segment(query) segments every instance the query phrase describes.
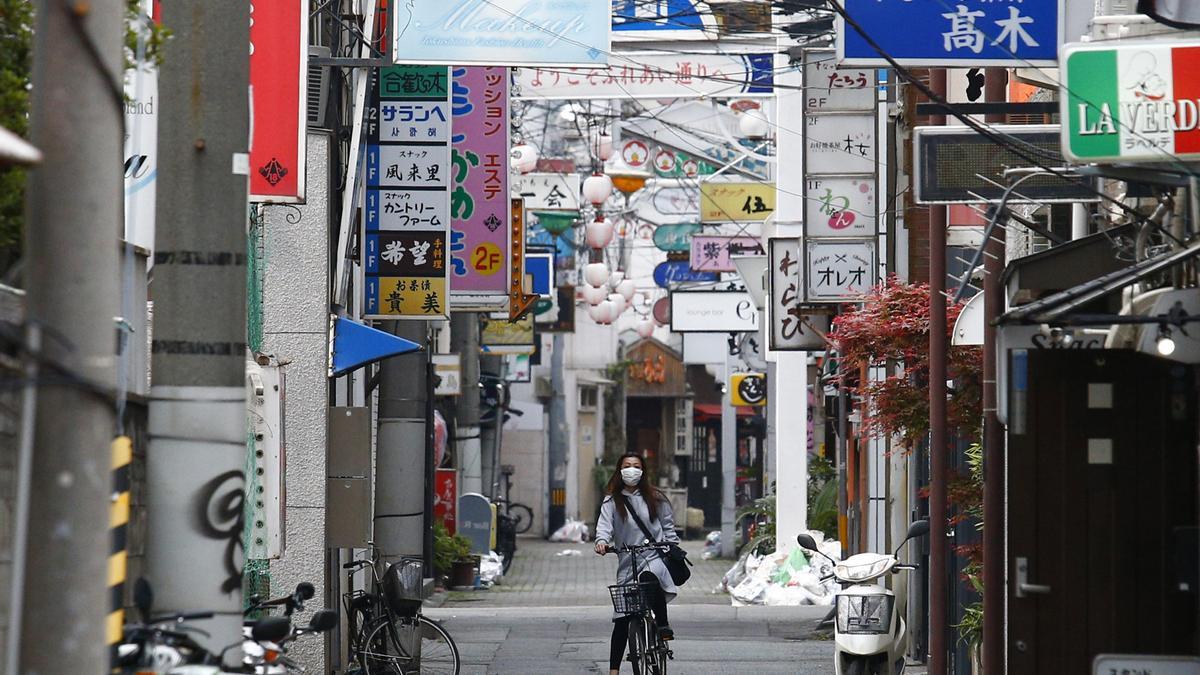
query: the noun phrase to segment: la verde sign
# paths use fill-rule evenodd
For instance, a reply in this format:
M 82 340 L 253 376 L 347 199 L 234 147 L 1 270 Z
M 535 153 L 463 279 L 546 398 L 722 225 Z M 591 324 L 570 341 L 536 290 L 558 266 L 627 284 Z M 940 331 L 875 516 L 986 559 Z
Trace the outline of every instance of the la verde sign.
M 1063 124 L 1063 153 L 1070 159 L 1080 162 L 1121 161 L 1162 162 L 1200 158 L 1200 43 L 1152 43 L 1112 46 L 1068 45 L 1063 52 L 1064 91 L 1061 100 Z

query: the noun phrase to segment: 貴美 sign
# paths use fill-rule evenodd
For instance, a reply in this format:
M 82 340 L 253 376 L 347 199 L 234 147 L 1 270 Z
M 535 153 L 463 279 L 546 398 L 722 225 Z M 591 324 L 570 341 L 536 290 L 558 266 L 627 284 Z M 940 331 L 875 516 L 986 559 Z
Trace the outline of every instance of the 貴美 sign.
M 532 211 L 548 211 L 553 210 L 578 211 L 580 207 L 581 180 L 579 174 L 547 173 L 530 173 L 521 176 L 518 185 L 518 193 L 525 201 L 525 208 Z
M 450 197 L 451 219 L 451 298 L 454 309 L 502 306 L 508 295 L 510 221 L 508 111 L 509 79 L 508 69 L 503 67 L 462 67 L 452 69 L 453 140 L 451 151 L 452 189 Z
M 365 319 L 446 318 L 448 311 L 451 199 L 451 121 L 450 82 L 447 68 L 438 66 L 394 66 L 380 69 L 372 94 L 366 156 L 366 203 L 363 212 L 363 258 L 365 305 Z
M 768 243 L 768 300 L 770 325 L 769 346 L 772 351 L 794 351 L 825 349 L 823 336 L 812 327 L 812 317 L 805 314 L 802 307 L 805 279 L 802 242 L 801 238 L 769 238 Z
M 393 55 L 407 63 L 500 65 L 511 66 L 550 64 L 565 66 L 595 66 L 607 64 L 610 50 L 611 19 L 609 3 L 589 0 L 411 0 L 392 6 Z
M 692 270 L 707 272 L 733 272 L 737 269 L 730 257 L 734 255 L 743 255 L 760 254 L 764 251 L 757 237 L 709 236 L 694 236 L 691 241 L 689 264 Z
M 707 223 L 732 222 L 762 222 L 774 212 L 776 192 L 774 183 L 750 182 L 703 182 L 700 187 L 700 201 L 701 221 Z
M 759 316 L 752 297 L 745 291 L 702 290 L 698 291 L 685 291 L 673 290 L 669 297 L 669 319 L 671 332 L 679 333 L 696 332 L 716 332 L 720 333 L 741 332 L 757 332 L 759 328 Z
M 729 55 L 725 54 L 623 53 L 604 68 L 566 68 L 551 66 L 543 68 L 524 68 L 520 70 L 519 80 L 522 98 L 543 99 L 698 98 L 714 96 L 764 96 L 773 93 L 773 56 L 769 54 Z
M 815 175 L 806 180 L 805 222 L 806 236 L 814 237 L 874 236 L 876 232 L 876 183 L 874 175 L 851 176 L 827 176 Z
M 1055 65 L 1062 38 L 1062 0 L 842 0 L 844 9 L 884 51 L 902 65 L 939 67 L 992 65 L 1021 67 Z M 839 18 L 837 24 L 837 57 L 847 65 L 888 66 L 887 62 L 854 27 Z
M 845 302 L 860 300 L 877 284 L 877 270 L 875 262 L 875 239 L 869 239 L 840 241 L 828 240 L 809 240 L 805 242 L 806 254 L 806 263 L 803 273 L 803 284 L 806 290 L 805 301 L 813 303 Z
M 1172 161 L 1200 158 L 1200 62 L 1200 41 L 1187 43 L 1132 43 L 1118 46 L 1069 45 L 1063 53 L 1064 90 L 1061 95 L 1062 121 L 1062 151 L 1067 157 L 1080 162 L 1113 161 Z

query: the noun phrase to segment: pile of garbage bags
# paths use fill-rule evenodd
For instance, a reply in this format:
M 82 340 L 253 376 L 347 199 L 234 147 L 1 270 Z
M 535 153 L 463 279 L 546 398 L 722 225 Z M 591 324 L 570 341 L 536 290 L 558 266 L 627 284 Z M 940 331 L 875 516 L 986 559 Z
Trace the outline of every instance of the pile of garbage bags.
M 742 555 L 734 566 L 725 574 L 719 589 L 729 593 L 733 606 L 758 605 L 786 606 L 809 605 L 831 606 L 839 588 L 837 582 L 831 578 L 823 582 L 822 578 L 832 573 L 833 564 L 824 557 L 796 547 L 789 552 L 778 552 L 760 556 L 749 550 Z M 825 539 L 822 531 L 808 531 L 819 544 L 820 551 L 834 560 L 841 560 L 841 542 Z
M 490 551 L 485 555 L 480 556 L 479 572 L 480 584 L 480 588 L 489 588 L 494 584 L 499 583 L 503 573 L 503 560 L 501 555 L 494 551 Z
M 567 519 L 566 523 L 554 532 L 550 537 L 550 541 L 555 542 L 568 542 L 581 543 L 589 540 L 589 528 L 587 524 L 577 520 Z

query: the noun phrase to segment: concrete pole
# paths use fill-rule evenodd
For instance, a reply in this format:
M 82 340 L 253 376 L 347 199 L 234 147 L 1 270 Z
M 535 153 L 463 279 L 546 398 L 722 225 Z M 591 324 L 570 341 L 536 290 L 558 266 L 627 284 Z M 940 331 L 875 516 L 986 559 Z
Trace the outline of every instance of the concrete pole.
M 727 352 L 723 374 L 722 393 L 721 442 L 721 556 L 727 558 L 733 558 L 735 553 L 736 479 L 737 442 L 736 433 L 736 411 L 732 402 L 730 386 L 730 377 L 733 371 L 733 356 Z
M 498 477 L 497 462 L 499 440 L 499 424 L 503 416 L 501 410 L 497 409 L 497 417 L 485 427 L 480 426 L 480 457 L 482 493 L 490 499 L 495 493 L 495 483 Z M 496 355 L 480 355 L 479 360 L 479 367 L 481 374 L 486 374 L 500 379 L 503 374 L 503 357 Z M 503 396 L 503 389 L 497 388 L 496 392 L 498 396 Z
M 225 663 L 240 661 L 245 432 L 246 252 L 248 156 L 249 1 L 243 0 L 206 3 L 163 0 L 162 21 L 174 34 L 165 45 L 160 88 L 159 158 L 152 356 L 152 375 L 147 466 L 147 512 L 146 576 L 153 586 L 157 612 L 215 611 L 216 618 L 195 624 L 212 635 L 194 637 L 213 653 L 233 644 Z
M 776 382 L 774 386 L 776 413 L 776 517 L 777 539 L 779 549 L 788 551 L 797 546 L 796 536 L 807 529 L 808 427 L 807 352 L 778 352 L 776 356 Z
M 567 475 L 567 455 L 569 445 L 564 386 L 564 361 L 565 341 L 561 333 L 555 333 L 553 337 L 551 363 L 551 379 L 552 395 L 549 416 L 550 429 L 547 474 L 549 493 L 547 516 L 547 534 L 551 534 L 565 524 L 565 495 Z
M 451 339 L 453 351 L 460 355 L 462 391 L 457 404 L 456 444 L 458 467 L 460 471 L 460 494 L 483 492 L 480 431 L 479 384 L 480 380 L 479 349 L 479 331 L 478 314 L 466 312 L 451 313 Z
M 422 557 L 425 545 L 426 469 L 427 361 L 423 354 L 410 357 L 393 357 L 382 362 L 379 389 L 378 431 L 376 453 L 374 528 L 373 535 L 376 546 L 386 561 L 394 562 L 405 556 Z M 416 320 L 392 321 L 391 333 L 422 345 L 428 344 L 428 322 Z
M 28 322 L 42 335 L 40 357 L 54 367 L 39 367 L 31 462 L 24 462 L 19 497 L 28 496 L 28 539 L 14 544 L 14 555 L 26 550 L 26 558 L 14 562 L 14 573 L 25 572 L 19 625 L 10 626 L 20 640 L 19 673 L 95 673 L 107 663 L 105 618 L 109 610 L 106 568 L 109 554 L 110 446 L 116 430 L 115 405 L 105 397 L 116 385 L 115 317 L 119 312 L 118 249 L 122 228 L 122 97 L 120 81 L 107 77 L 121 72 L 124 3 L 111 0 L 76 6 L 39 1 L 35 13 L 31 140 L 44 154 L 43 164 L 28 174 L 25 260 Z

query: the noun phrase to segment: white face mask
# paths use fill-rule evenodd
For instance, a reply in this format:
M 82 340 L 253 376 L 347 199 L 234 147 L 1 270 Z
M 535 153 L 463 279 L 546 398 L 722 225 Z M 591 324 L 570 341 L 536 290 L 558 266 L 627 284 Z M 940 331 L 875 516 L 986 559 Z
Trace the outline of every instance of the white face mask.
M 631 487 L 638 484 L 643 474 L 642 470 L 636 467 L 627 467 L 620 470 L 623 482 L 627 485 Z

